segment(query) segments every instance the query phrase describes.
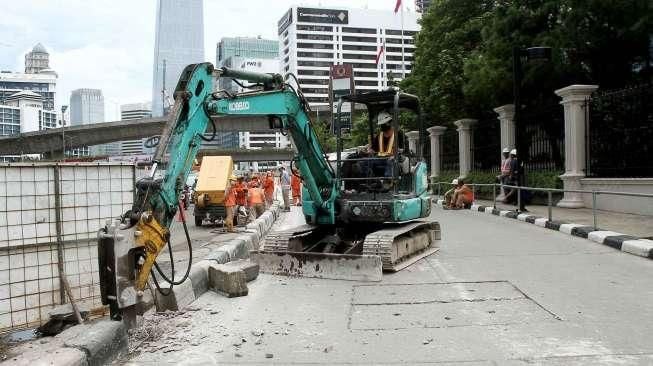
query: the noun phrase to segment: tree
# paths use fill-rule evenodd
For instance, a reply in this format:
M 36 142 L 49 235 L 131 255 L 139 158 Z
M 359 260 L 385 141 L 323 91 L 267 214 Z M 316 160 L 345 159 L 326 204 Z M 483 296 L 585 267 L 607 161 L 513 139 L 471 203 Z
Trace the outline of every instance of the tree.
M 493 107 L 512 102 L 512 47 L 550 46 L 554 52 L 551 62 L 525 64 L 522 91 L 523 101 L 533 104 L 556 100 L 552 90 L 574 83 L 593 83 L 605 88 L 615 88 L 642 80 L 651 81 L 651 49 L 653 22 L 653 11 L 650 0 L 465 0 L 435 0 L 421 20 L 422 30 L 417 34 L 414 71 L 402 84 L 405 89 L 420 96 L 426 112 L 435 124 L 448 124 L 461 117 L 481 117 L 490 113 Z
M 323 120 L 316 120 L 313 124 L 313 128 L 316 135 L 321 146 L 325 153 L 330 153 L 336 151 L 336 139 L 331 131 L 330 126 L 328 122 Z
M 475 0 L 434 0 L 420 22 L 422 27 L 416 38 L 415 64 L 412 72 L 402 85 L 407 91 L 417 94 L 421 100 L 430 120 L 436 124 L 447 124 L 459 118 L 468 116 L 468 110 L 475 108 L 464 99 L 463 88 L 466 82 L 463 67 L 471 52 L 478 48 L 481 41 L 481 29 L 486 19 L 490 17 L 495 1 Z

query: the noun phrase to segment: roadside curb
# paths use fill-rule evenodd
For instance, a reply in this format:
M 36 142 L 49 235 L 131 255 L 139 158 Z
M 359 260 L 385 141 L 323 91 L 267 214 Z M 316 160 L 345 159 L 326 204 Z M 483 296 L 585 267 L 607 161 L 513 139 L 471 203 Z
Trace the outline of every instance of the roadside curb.
M 653 240 L 639 238 L 635 236 L 600 229 L 596 230 L 590 226 L 549 219 L 529 214 L 520 214 L 515 211 L 504 211 L 489 207 L 473 204 L 469 211 L 484 213 L 514 219 L 518 221 L 533 224 L 537 226 L 564 233 L 568 235 L 587 239 L 596 243 L 605 245 L 627 253 L 647 258 L 653 259 Z M 440 199 L 433 202 L 436 207 L 444 208 L 444 200 Z
M 249 258 L 250 251 L 258 248 L 260 242 L 266 235 L 280 215 L 281 208 L 279 203 L 275 203 L 258 218 L 247 225 L 243 234 L 224 243 L 217 238 L 209 241 L 222 244 L 209 253 L 203 260 L 192 264 L 189 279 L 181 285 L 173 287 L 171 294 L 167 296 L 157 295 L 157 311 L 178 310 L 190 304 L 209 289 L 209 278 L 208 269 L 211 264 L 225 264 L 231 261 Z
M 125 350 L 127 346 L 127 329 L 124 323 L 107 319 L 97 321 L 74 326 L 49 339 L 46 345 L 32 348 L 1 363 L 6 364 L 31 366 L 48 359 L 48 365 L 60 366 L 103 365 L 111 362 L 119 352 Z M 204 259 L 193 264 L 190 271 L 189 277 L 183 284 L 173 287 L 172 293 L 167 296 L 157 295 L 156 303 L 158 311 L 173 310 L 178 310 L 190 304 L 208 290 L 208 270 L 211 264 L 225 264 L 232 261 L 249 258 L 249 251 L 258 248 L 259 244 L 280 216 L 281 208 L 278 203 L 274 203 L 265 213 L 248 225 L 242 235 L 228 241 L 211 252 Z M 161 288 L 169 284 L 162 282 Z M 214 239 L 215 243 L 222 243 Z

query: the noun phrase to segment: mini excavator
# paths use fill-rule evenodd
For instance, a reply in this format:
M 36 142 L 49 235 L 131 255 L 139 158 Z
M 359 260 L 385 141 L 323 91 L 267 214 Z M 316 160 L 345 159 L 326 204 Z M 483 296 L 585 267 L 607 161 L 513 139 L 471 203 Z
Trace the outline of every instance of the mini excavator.
M 169 278 L 157 265 L 156 260 L 166 246 L 171 254 L 169 229 L 179 208 L 179 198 L 209 124 L 213 127 L 214 137 L 217 125 L 229 118 L 242 120 L 255 119 L 291 137 L 296 153 L 291 164 L 299 171 L 303 180 L 302 208 L 306 224 L 289 230 L 273 232 L 265 238 L 262 250 L 252 251 L 252 258 L 260 264 L 262 272 L 287 275 L 366 281 L 380 281 L 383 272 L 398 271 L 439 249 L 440 225 L 429 218 L 431 211 L 427 166 L 422 157 L 423 125 L 418 98 L 395 89 L 344 96 L 339 100 L 335 129 L 338 139 L 337 159 L 333 166 L 321 147 L 309 117 L 309 105 L 297 83 L 295 87 L 278 74 L 267 74 L 213 67 L 209 62 L 186 66 L 174 91 L 174 103 L 158 143 L 149 175 L 137 181 L 135 201 L 130 210 L 100 230 L 98 247 L 102 303 L 109 305 L 112 319 L 121 320 L 124 312 L 133 313 L 143 299 L 151 279 L 162 294 L 187 279 L 190 271 L 190 262 L 182 279 Z M 400 149 L 385 155 L 351 154 L 343 159 L 341 153 L 343 147 L 340 125 L 342 104 L 350 102 L 366 106 L 368 110 L 370 138 L 372 138 L 378 113 L 391 113 L 394 131 L 398 131 L 400 110 L 411 110 L 419 116 L 419 138 L 417 147 Z M 214 89 L 218 77 L 248 82 L 251 90 L 236 94 Z M 152 268 L 167 282 L 167 288 L 160 287 Z M 183 221 L 188 247 L 192 251 L 187 226 Z

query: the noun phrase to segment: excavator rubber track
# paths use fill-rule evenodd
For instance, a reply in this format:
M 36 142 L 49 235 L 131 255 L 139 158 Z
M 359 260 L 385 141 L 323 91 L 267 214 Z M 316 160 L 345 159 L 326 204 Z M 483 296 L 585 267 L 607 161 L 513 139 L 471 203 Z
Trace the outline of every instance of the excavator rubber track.
M 309 225 L 303 225 L 287 230 L 274 232 L 269 234 L 265 237 L 264 247 L 264 251 L 272 252 L 302 251 L 302 243 L 306 240 L 319 229 L 318 227 Z
M 396 225 L 388 228 L 376 231 L 367 235 L 363 244 L 363 255 L 376 255 L 381 257 L 384 272 L 396 272 L 439 250 L 439 242 L 441 237 L 440 226 L 438 222 L 428 221 L 418 221 L 412 223 Z

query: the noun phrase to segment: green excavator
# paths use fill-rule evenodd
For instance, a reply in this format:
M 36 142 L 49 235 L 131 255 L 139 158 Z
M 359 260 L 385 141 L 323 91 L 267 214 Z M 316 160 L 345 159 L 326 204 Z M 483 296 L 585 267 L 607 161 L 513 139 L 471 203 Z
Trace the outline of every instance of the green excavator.
M 99 231 L 99 252 L 101 288 L 103 303 L 109 305 L 113 319 L 119 319 L 124 309 L 132 309 L 141 303 L 153 266 L 170 285 L 181 284 L 188 277 L 190 263 L 182 279 L 168 278 L 158 266 L 155 260 L 167 244 L 170 250 L 170 226 L 179 207 L 179 198 L 209 123 L 215 133 L 217 125 L 228 118 L 263 121 L 272 129 L 289 135 L 297 152 L 291 164 L 300 172 L 303 182 L 302 208 L 306 224 L 289 230 L 274 231 L 265 238 L 262 250 L 252 252 L 252 258 L 259 263 L 263 272 L 286 275 L 369 281 L 379 281 L 383 271 L 397 271 L 438 250 L 440 225 L 429 218 L 431 210 L 427 166 L 422 157 L 423 123 L 418 99 L 397 89 L 348 95 L 339 100 L 335 128 L 338 146 L 335 164 L 331 163 L 321 147 L 309 117 L 309 106 L 300 89 L 285 81 L 281 75 L 256 73 L 218 68 L 209 63 L 188 65 L 182 73 L 174 94 L 175 102 L 158 144 L 150 174 L 136 182 L 136 197 L 132 209 Z M 374 133 L 378 113 L 391 114 L 394 131 L 398 131 L 399 114 L 402 109 L 414 111 L 419 117 L 419 140 L 412 150 L 408 146 L 380 156 L 361 151 L 345 157 L 341 155 L 343 140 L 340 132 L 341 106 L 349 101 L 368 108 L 370 141 Z M 228 78 L 249 82 L 253 91 L 236 94 L 214 89 L 216 78 Z M 190 251 L 190 239 L 184 221 L 184 227 Z M 151 276 L 157 287 L 156 276 Z

